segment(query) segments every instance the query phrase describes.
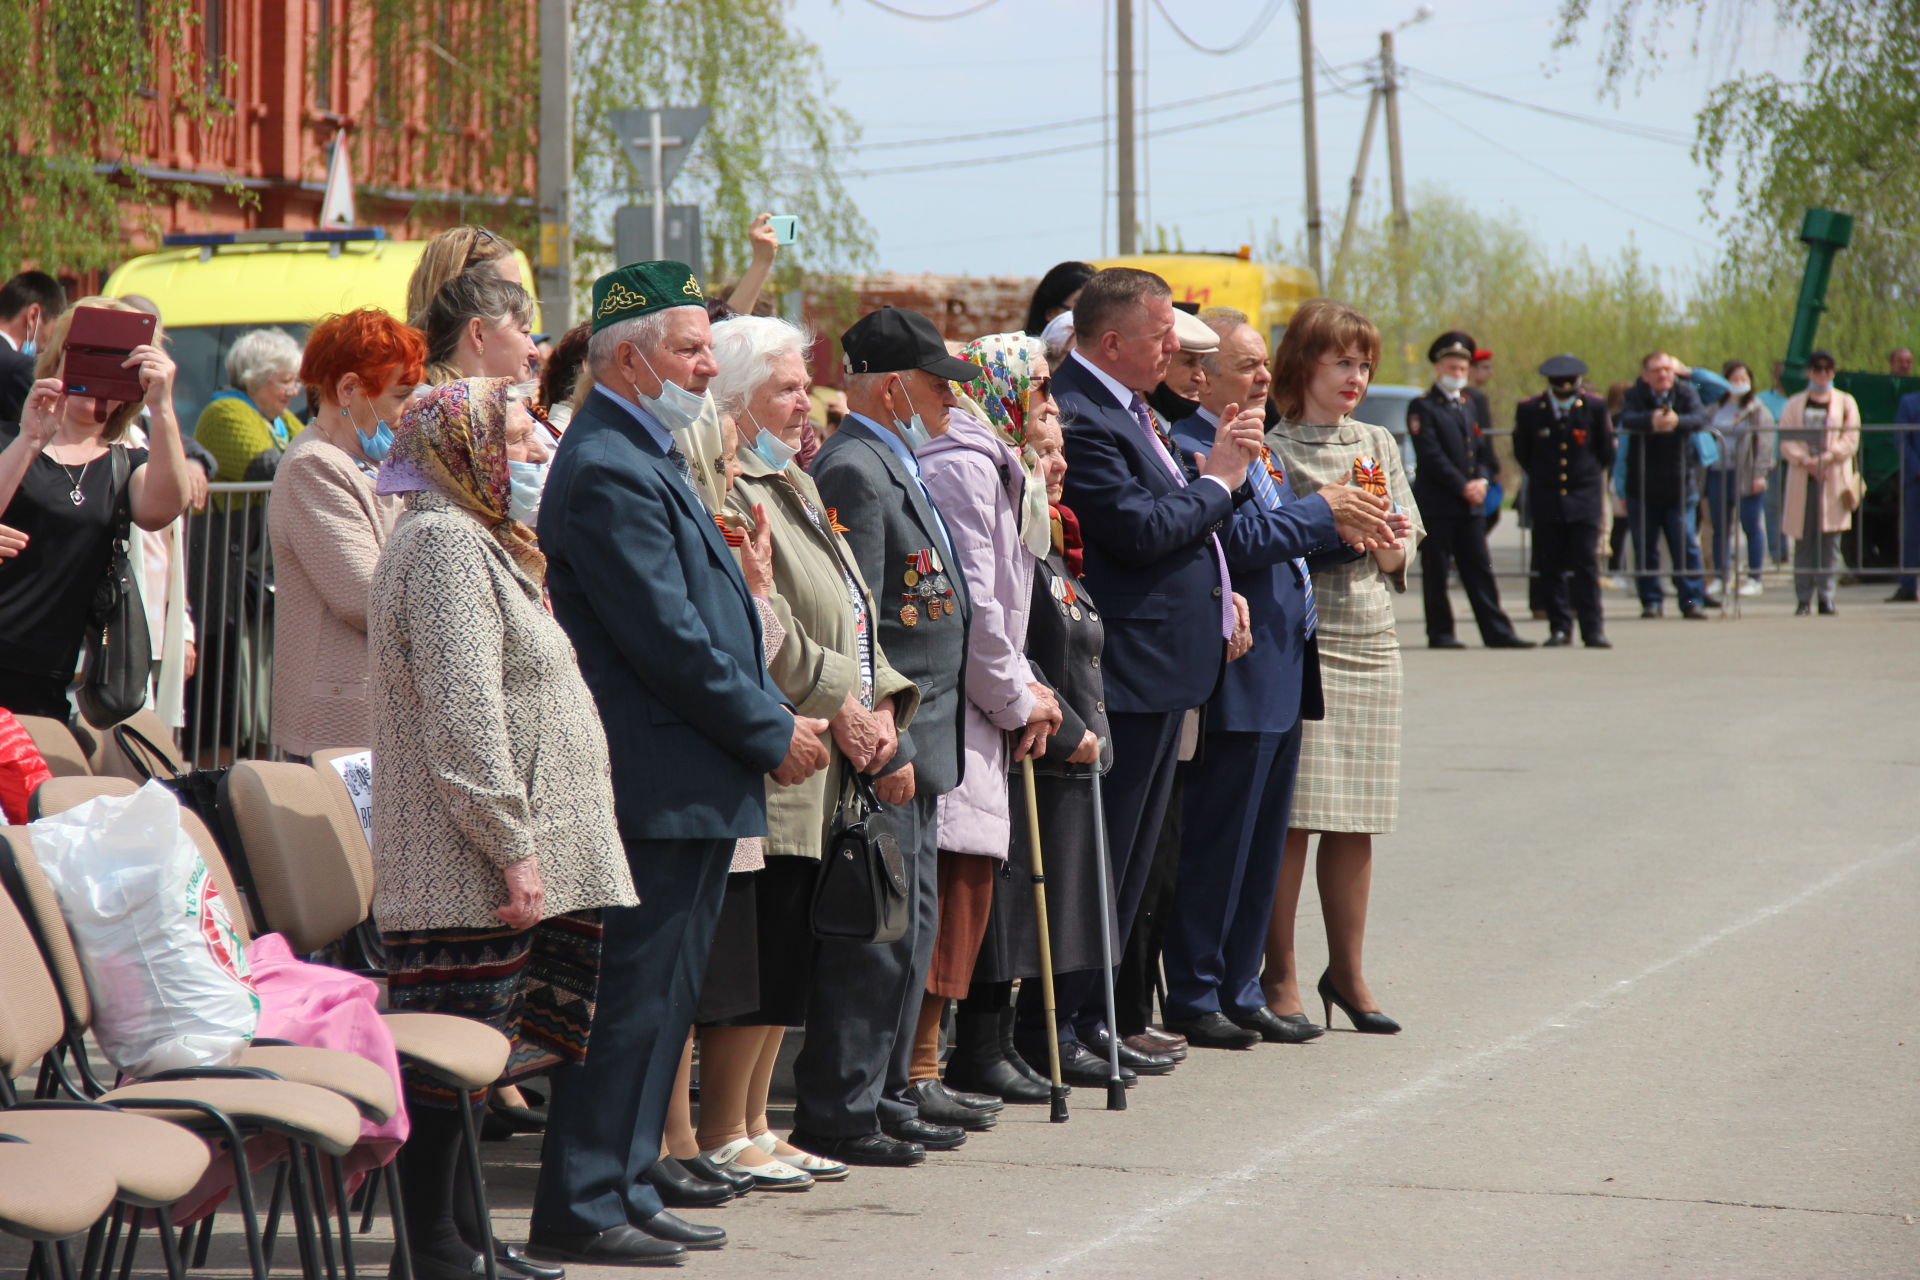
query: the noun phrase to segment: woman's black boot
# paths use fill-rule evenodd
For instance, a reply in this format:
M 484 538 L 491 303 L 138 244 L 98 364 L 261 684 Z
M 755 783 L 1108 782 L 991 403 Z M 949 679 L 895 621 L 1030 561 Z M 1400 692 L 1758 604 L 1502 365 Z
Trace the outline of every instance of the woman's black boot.
M 951 1088 L 970 1090 L 1001 1098 L 1009 1104 L 1045 1104 L 1051 1095 L 1046 1083 L 1031 1081 L 1011 1054 L 1011 1003 L 1003 1005 L 989 993 L 985 1000 L 971 996 L 960 1004 L 955 1017 L 953 1050 L 946 1067 L 945 1082 Z

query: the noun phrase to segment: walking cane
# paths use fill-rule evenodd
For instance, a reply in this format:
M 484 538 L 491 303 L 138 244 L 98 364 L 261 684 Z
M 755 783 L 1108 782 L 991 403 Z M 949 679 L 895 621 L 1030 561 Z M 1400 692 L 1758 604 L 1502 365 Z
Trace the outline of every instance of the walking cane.
M 1108 1030 L 1108 1111 L 1123 1111 L 1127 1109 L 1126 1087 L 1120 1073 L 1114 970 L 1113 903 L 1108 856 L 1108 840 L 1104 812 L 1100 760 L 1108 744 L 1101 738 L 1091 775 L 1096 844 L 1096 872 L 1100 914 L 1100 932 L 1106 1015 Z
M 1039 826 L 1032 759 L 1029 755 L 1021 760 L 1031 856 L 1031 876 L 1037 919 L 1039 952 L 1050 1071 L 1050 1123 L 1065 1123 L 1069 1118 L 1066 1101 L 1068 1091 L 1062 1077 L 1055 1005 L 1053 970 L 1046 899 L 1044 867 Z

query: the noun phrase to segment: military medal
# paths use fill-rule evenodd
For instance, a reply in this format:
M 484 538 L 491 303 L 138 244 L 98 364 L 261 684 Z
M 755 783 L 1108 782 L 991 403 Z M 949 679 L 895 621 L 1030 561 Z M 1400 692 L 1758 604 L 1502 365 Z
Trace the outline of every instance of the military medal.
M 911 628 L 917 626 L 919 621 L 919 612 L 913 604 L 909 603 L 901 606 L 898 616 L 903 625 Z
M 920 574 L 913 569 L 909 568 L 904 572 L 903 579 L 904 584 L 909 587 L 915 586 L 920 580 Z
M 1069 606 L 1069 612 L 1072 618 L 1077 621 L 1081 620 L 1083 615 L 1080 607 L 1076 605 Z
M 1576 445 L 1583 446 L 1587 443 L 1587 429 L 1577 427 L 1572 429 L 1572 436 Z
M 1387 496 L 1387 486 L 1383 471 L 1379 463 L 1369 455 L 1362 454 L 1355 457 L 1352 469 L 1352 478 L 1356 486 L 1373 495 L 1384 498 Z

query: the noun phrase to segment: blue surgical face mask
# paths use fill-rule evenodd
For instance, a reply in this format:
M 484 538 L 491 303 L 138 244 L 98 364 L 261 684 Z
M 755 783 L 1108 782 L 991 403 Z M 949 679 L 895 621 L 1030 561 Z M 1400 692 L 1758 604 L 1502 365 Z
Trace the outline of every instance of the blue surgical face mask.
M 660 377 L 647 358 L 636 347 L 635 351 L 661 384 L 661 393 L 655 397 L 646 396 L 633 387 L 636 401 L 651 414 L 671 433 L 682 433 L 693 429 L 707 403 L 708 396 L 688 391 L 672 381 Z
M 760 426 L 749 409 L 746 414 L 756 427 L 757 433 L 749 447 L 766 465 L 776 471 L 784 471 L 799 450 L 785 443 L 779 437 Z
M 509 517 L 531 528 L 536 527 L 541 500 L 549 469 L 548 462 L 523 462 L 508 459 L 510 486 L 508 510 Z
M 1560 410 L 1564 412 L 1574 406 L 1578 399 L 1577 392 L 1563 398 L 1557 395 L 1551 395 L 1552 403 Z
M 904 377 L 901 381 L 902 394 L 907 400 L 911 415 L 910 421 L 903 422 L 897 417 L 893 419 L 894 428 L 907 446 L 910 452 L 916 453 L 930 443 L 933 437 L 924 425 L 921 415 L 913 409 L 910 395 L 906 389 Z
M 1808 389 L 1812 391 L 1825 392 L 1830 391 L 1833 385 L 1833 376 L 1829 374 L 1822 376 L 1809 373 L 1808 378 Z
M 364 456 L 369 462 L 377 464 L 386 459 L 394 441 L 394 435 L 388 421 L 383 418 L 377 418 L 374 432 L 371 437 L 362 431 L 353 420 L 351 410 L 342 408 L 354 430 Z

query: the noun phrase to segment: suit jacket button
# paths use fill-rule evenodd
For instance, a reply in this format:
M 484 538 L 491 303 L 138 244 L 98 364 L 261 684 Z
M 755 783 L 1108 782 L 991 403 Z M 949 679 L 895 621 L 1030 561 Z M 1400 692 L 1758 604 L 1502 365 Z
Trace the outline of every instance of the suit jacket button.
M 1213 598 L 1220 598 L 1222 594 L 1222 589 L 1216 586 L 1212 591 Z
M 1104 712 L 1104 701 L 1096 701 L 1095 707 L 1096 711 Z
M 1098 655 L 1092 657 L 1090 661 L 1093 668 L 1099 668 L 1101 664 L 1101 660 Z

